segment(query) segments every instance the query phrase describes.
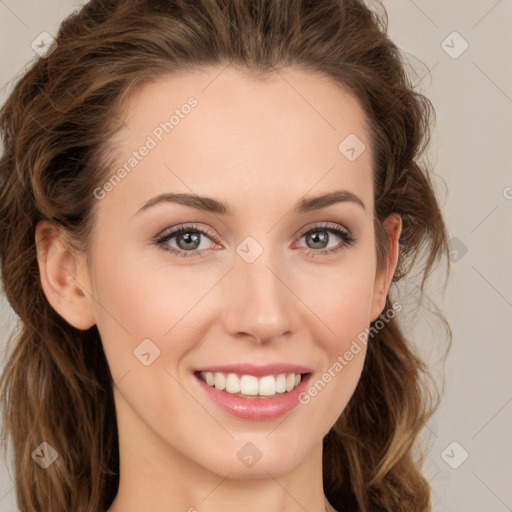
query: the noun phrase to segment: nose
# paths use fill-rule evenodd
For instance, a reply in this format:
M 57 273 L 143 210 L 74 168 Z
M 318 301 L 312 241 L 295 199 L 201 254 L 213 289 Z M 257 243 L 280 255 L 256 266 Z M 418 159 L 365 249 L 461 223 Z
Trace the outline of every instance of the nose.
M 299 300 L 295 295 L 287 282 L 287 276 L 282 265 L 278 265 L 272 260 L 268 251 L 264 251 L 256 260 L 250 263 L 237 256 L 232 269 L 223 281 L 223 296 L 224 300 L 223 314 L 224 326 L 228 333 L 235 337 L 251 336 L 260 344 L 268 343 L 295 332 L 298 320 L 296 308 Z

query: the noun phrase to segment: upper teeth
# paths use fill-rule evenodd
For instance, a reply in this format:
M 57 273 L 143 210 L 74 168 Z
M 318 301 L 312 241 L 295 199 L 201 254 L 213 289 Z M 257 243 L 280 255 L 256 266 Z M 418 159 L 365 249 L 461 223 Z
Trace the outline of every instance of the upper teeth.
M 271 396 L 280 393 L 288 392 L 294 389 L 301 381 L 301 375 L 293 373 L 289 374 L 269 375 L 258 378 L 252 375 L 237 375 L 236 373 L 208 372 L 200 372 L 201 377 L 208 385 L 232 394 L 241 393 L 245 395 L 254 395 Z

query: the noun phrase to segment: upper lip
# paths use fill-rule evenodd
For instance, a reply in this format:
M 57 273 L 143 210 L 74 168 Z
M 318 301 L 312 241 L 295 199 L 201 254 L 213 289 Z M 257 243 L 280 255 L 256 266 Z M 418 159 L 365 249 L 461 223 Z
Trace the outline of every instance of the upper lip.
M 284 373 L 291 373 L 302 374 L 309 373 L 313 370 L 305 366 L 286 363 L 276 363 L 260 366 L 255 365 L 248 363 L 244 363 L 240 364 L 235 364 L 212 366 L 202 368 L 197 370 L 199 372 L 212 372 L 235 373 L 258 376 L 271 375 L 276 375 Z

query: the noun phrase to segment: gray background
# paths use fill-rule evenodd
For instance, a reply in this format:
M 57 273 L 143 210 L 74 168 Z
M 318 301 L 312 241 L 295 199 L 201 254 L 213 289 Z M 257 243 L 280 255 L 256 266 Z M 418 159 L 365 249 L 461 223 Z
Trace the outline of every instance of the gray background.
M 512 326 L 512 175 L 510 167 L 512 124 L 512 0 L 495 0 L 383 0 L 389 14 L 391 38 L 407 53 L 408 61 L 417 73 L 414 83 L 430 98 L 437 112 L 437 122 L 428 156 L 438 176 L 437 185 L 452 240 L 452 273 L 443 296 L 441 287 L 442 273 L 435 275 L 426 300 L 440 305 L 453 330 L 453 346 L 445 365 L 445 391 L 441 407 L 423 432 L 422 440 L 430 450 L 424 472 L 434 487 L 434 510 L 438 512 L 461 511 L 512 512 L 512 381 L 510 374 L 512 351 L 509 334 Z M 12 80 L 35 55 L 30 44 L 44 31 L 54 35 L 61 20 L 83 3 L 63 0 L 0 0 L 0 104 L 4 101 L 12 87 Z M 415 342 L 429 361 L 435 374 L 440 375 L 443 367 L 438 358 L 443 346 L 443 331 L 435 318 L 410 313 L 407 325 Z M 12 479 L 7 468 L 0 463 L 0 511 L 16 511 Z M 9 330 L 14 324 L 14 317 L 4 297 L 0 295 L 0 355 Z M 398 290 L 404 302 L 414 297 L 415 282 L 400 285 Z

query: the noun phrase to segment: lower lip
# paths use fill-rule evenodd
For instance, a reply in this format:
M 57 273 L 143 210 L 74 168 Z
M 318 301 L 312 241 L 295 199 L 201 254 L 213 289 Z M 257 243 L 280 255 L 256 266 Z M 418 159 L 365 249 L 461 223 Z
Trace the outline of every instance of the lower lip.
M 243 398 L 215 388 L 210 386 L 196 375 L 194 375 L 209 398 L 224 410 L 234 416 L 249 420 L 268 420 L 280 417 L 292 410 L 299 402 L 299 396 L 306 388 L 309 380 L 312 374 L 310 373 L 304 376 L 298 386 L 291 391 L 285 393 L 263 398 Z

